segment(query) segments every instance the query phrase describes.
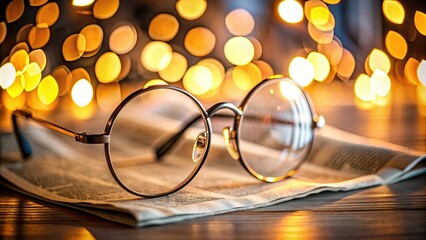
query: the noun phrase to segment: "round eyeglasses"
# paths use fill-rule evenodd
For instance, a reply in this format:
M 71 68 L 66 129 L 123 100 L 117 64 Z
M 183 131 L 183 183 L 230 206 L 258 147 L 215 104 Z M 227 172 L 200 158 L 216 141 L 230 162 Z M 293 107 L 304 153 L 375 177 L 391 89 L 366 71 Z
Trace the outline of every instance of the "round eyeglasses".
M 163 196 L 178 191 L 192 180 L 205 162 L 210 148 L 213 131 L 211 121 L 212 117 L 228 118 L 233 121 L 231 125 L 223 129 L 222 133 L 227 151 L 233 159 L 238 160 L 249 173 L 260 180 L 268 182 L 276 182 L 292 175 L 309 154 L 314 140 L 314 129 L 323 126 L 325 122 L 322 116 L 316 115 L 308 94 L 296 82 L 281 76 L 274 76 L 263 81 L 253 88 L 238 107 L 228 102 L 217 103 L 206 110 L 196 98 L 184 90 L 173 86 L 154 86 L 136 91 L 124 99 L 111 115 L 102 134 L 90 134 L 72 131 L 33 116 L 29 113 L 21 110 L 13 111 L 12 118 L 14 129 L 23 157 L 27 159 L 31 154 L 31 149 L 18 125 L 16 117 L 31 119 L 44 126 L 75 138 L 79 142 L 93 144 L 104 144 L 105 155 L 111 174 L 120 186 L 130 193 L 143 197 L 154 197 Z M 136 180 L 145 175 L 147 180 L 142 183 Z

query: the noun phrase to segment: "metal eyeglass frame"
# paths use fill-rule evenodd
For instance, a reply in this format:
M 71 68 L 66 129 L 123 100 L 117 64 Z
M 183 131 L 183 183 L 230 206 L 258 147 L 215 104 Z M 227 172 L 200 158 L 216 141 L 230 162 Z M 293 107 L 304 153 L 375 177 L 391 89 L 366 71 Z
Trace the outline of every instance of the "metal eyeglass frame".
M 239 161 L 245 170 L 258 179 L 267 182 L 274 182 L 279 181 L 294 174 L 295 171 L 303 161 L 300 162 L 295 168 L 283 175 L 278 177 L 272 177 L 262 176 L 253 169 L 242 159 L 238 141 L 238 132 L 240 120 L 248 101 L 254 92 L 267 81 L 289 81 L 299 88 L 307 101 L 312 118 L 312 122 L 311 129 L 324 127 L 325 121 L 322 116 L 315 113 L 310 97 L 306 91 L 291 79 L 285 78 L 281 75 L 275 75 L 266 79 L 254 87 L 247 95 L 238 108 L 230 102 L 220 102 L 205 110 L 201 103 L 191 94 L 180 88 L 168 85 L 156 86 L 137 90 L 124 99 L 113 112 L 106 124 L 104 133 L 96 134 L 89 134 L 85 132 L 76 132 L 36 117 L 29 112 L 21 110 L 15 110 L 12 114 L 12 123 L 17 140 L 23 159 L 27 159 L 31 156 L 32 152 L 31 146 L 21 130 L 17 121 L 17 117 L 20 117 L 31 120 L 42 126 L 71 137 L 74 137 L 76 141 L 86 144 L 104 144 L 105 155 L 110 172 L 117 183 L 128 192 L 141 197 L 157 197 L 170 194 L 179 190 L 189 183 L 195 176 L 201 168 L 208 154 L 211 143 L 212 124 L 210 118 L 214 116 L 225 117 L 232 117 L 232 115 L 216 114 L 221 110 L 226 109 L 230 110 L 235 114 L 233 127 L 225 127 L 223 130 L 223 135 L 225 139 L 225 144 L 228 152 L 233 159 Z M 142 194 L 130 188 L 121 181 L 113 166 L 110 154 L 110 135 L 116 119 L 121 110 L 132 100 L 137 96 L 156 89 L 169 89 L 177 91 L 184 94 L 192 100 L 199 109 L 201 114 L 190 121 L 185 125 L 174 135 L 167 140 L 156 149 L 157 159 L 160 159 L 179 139 L 188 128 L 202 118 L 207 128 L 207 133 L 205 137 L 202 141 L 204 151 L 197 165 L 188 177 L 172 189 L 168 191 L 152 195 Z M 308 147 L 308 154 L 313 144 L 313 138 Z M 290 122 L 284 122 L 284 124 L 295 124 Z M 194 148 L 196 144 L 200 144 L 197 138 Z

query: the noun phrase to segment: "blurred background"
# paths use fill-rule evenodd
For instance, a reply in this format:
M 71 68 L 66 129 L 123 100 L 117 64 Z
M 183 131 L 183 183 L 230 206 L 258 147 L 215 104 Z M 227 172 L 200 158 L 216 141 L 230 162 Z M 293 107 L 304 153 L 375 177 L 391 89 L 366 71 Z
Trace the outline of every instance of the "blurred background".
M 139 88 L 157 84 L 168 84 L 182 87 L 200 99 L 206 107 L 218 101 L 231 101 L 238 104 L 249 90 L 268 76 L 279 74 L 290 77 L 304 87 L 312 96 L 315 105 L 331 107 L 341 104 L 351 105 L 362 111 L 384 114 L 395 110 L 391 105 L 409 101 L 414 110 L 413 120 L 425 129 L 426 103 L 426 13 L 424 1 L 412 0 L 403 1 L 389 0 L 360 1 L 338 0 L 217 0 L 213 1 L 197 0 L 133 0 L 129 1 L 109 0 L 81 0 L 59 1 L 35 0 L 0 1 L 0 96 L 0 123 L 3 131 L 9 131 L 10 112 L 16 109 L 26 108 L 45 116 L 55 112 L 66 112 L 78 120 L 88 120 L 100 112 L 110 114 L 123 98 Z M 339 121 L 351 121 L 342 115 Z

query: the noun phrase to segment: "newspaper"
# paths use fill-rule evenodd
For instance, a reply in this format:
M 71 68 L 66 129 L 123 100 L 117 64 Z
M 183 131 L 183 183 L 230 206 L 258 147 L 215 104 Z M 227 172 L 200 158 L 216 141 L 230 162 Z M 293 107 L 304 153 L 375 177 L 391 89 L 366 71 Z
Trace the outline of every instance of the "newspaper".
M 193 218 L 267 206 L 325 191 L 345 191 L 384 184 L 391 184 L 426 172 L 426 155 L 403 147 L 351 134 L 332 127 L 327 126 L 316 133 L 315 142 L 309 159 L 304 162 L 293 177 L 274 183 L 265 183 L 256 179 L 247 173 L 238 162 L 230 158 L 224 146 L 222 136 L 214 134 L 211 149 L 205 164 L 192 182 L 179 191 L 163 197 L 151 198 L 141 198 L 128 193 L 117 184 L 112 177 L 105 161 L 102 145 L 88 145 L 77 143 L 68 137 L 61 136 L 39 127 L 32 127 L 26 133 L 31 140 L 34 151 L 31 161 L 17 161 L 20 157 L 16 142 L 12 134 L 0 134 L 1 163 L 0 172 L 3 183 L 16 190 L 41 199 L 85 211 L 109 220 L 137 227 L 170 223 Z M 144 174 L 136 179 L 143 184 L 151 181 Z

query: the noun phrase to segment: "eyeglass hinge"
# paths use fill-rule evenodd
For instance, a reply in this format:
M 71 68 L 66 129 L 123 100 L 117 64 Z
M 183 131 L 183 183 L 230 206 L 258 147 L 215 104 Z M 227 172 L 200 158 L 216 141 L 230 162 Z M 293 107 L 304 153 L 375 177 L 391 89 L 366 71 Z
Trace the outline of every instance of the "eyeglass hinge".
M 81 133 L 76 133 L 75 136 L 76 141 L 83 143 L 90 144 L 100 144 L 109 143 L 110 141 L 110 135 L 100 134 L 88 134 L 85 132 L 79 132 Z

